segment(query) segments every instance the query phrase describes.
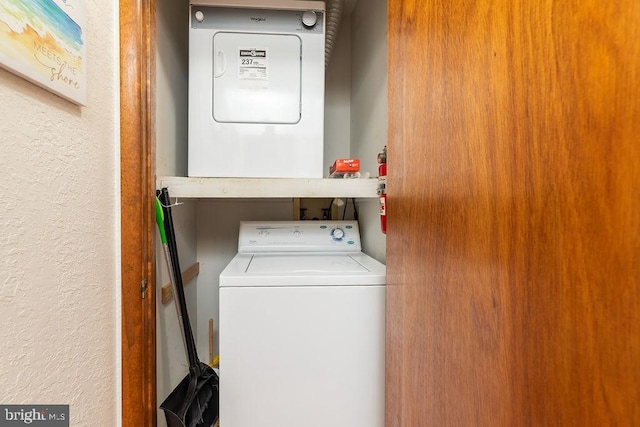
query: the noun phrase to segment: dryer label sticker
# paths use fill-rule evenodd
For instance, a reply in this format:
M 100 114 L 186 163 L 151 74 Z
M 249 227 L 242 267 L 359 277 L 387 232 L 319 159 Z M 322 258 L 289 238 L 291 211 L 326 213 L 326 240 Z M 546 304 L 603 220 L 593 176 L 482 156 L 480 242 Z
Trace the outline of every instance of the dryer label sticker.
M 266 49 L 248 48 L 239 48 L 239 86 L 247 89 L 261 89 L 268 88 L 268 58 Z

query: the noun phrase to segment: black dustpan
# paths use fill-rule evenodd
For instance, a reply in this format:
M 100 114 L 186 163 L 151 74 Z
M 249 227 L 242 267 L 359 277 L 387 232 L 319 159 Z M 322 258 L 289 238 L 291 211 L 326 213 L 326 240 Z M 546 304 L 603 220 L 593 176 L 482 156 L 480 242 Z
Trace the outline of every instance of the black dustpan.
M 218 403 L 218 376 L 212 368 L 199 361 L 201 367 L 200 374 L 192 378 L 191 374 L 187 375 L 163 402 L 160 407 L 164 412 L 168 427 L 210 427 L 217 421 L 219 412 Z
M 219 410 L 218 402 L 219 394 L 219 378 L 216 372 L 209 366 L 199 361 L 193 335 L 188 316 L 180 267 L 178 257 L 168 192 L 166 188 L 163 188 L 156 203 L 156 216 L 173 291 L 179 321 L 189 363 L 189 373 L 167 397 L 159 407 L 164 411 L 168 427 L 210 427 L 217 421 Z

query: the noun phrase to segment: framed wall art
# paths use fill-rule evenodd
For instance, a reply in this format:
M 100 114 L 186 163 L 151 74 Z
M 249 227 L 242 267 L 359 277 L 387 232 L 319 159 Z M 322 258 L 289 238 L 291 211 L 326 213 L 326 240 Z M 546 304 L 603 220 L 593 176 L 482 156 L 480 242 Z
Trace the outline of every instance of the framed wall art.
M 86 41 L 83 33 L 86 17 L 86 2 L 82 0 L 1 0 L 0 5 L 0 66 L 76 104 L 85 105 L 87 97 L 86 56 Z

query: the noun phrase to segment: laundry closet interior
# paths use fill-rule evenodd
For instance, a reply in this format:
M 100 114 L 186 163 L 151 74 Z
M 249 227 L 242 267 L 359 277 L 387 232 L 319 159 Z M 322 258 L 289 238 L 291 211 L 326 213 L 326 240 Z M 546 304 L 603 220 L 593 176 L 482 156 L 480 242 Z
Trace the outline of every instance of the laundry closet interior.
M 286 221 L 319 218 L 331 211 L 333 219 L 354 219 L 356 208 L 363 251 L 384 264 L 386 247 L 385 235 L 381 232 L 379 199 L 376 192 L 378 171 L 377 156 L 387 144 L 387 19 L 386 0 L 346 0 L 341 14 L 339 28 L 325 73 L 324 114 L 324 135 L 322 161 L 323 179 L 287 178 L 188 178 L 189 57 L 189 0 L 156 0 L 155 116 L 156 188 L 167 187 L 173 203 L 172 210 L 181 267 L 194 277 L 184 283 L 188 309 L 200 359 L 209 362 L 210 318 L 213 322 L 214 349 L 218 348 L 218 321 L 219 275 L 237 252 L 240 221 Z M 160 245 L 156 247 L 157 355 L 157 395 L 159 404 L 186 373 L 185 353 L 173 300 L 167 294 L 169 280 Z M 328 179 L 330 167 L 337 158 L 359 158 L 361 178 Z M 158 425 L 164 425 L 164 418 L 159 410 Z

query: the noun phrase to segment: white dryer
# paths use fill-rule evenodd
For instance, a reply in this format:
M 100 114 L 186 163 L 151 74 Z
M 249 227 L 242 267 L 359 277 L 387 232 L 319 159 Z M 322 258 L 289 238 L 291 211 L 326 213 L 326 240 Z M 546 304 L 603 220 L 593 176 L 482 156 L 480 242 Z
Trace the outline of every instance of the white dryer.
M 220 422 L 227 427 L 384 427 L 385 339 L 385 266 L 362 252 L 357 221 L 300 221 L 296 222 L 243 222 L 240 229 L 239 252 L 220 275 Z
M 308 178 L 321 178 L 323 174 L 325 19 L 325 3 L 320 1 L 282 0 L 193 0 L 190 8 L 189 55 L 188 175 L 194 177 Z

